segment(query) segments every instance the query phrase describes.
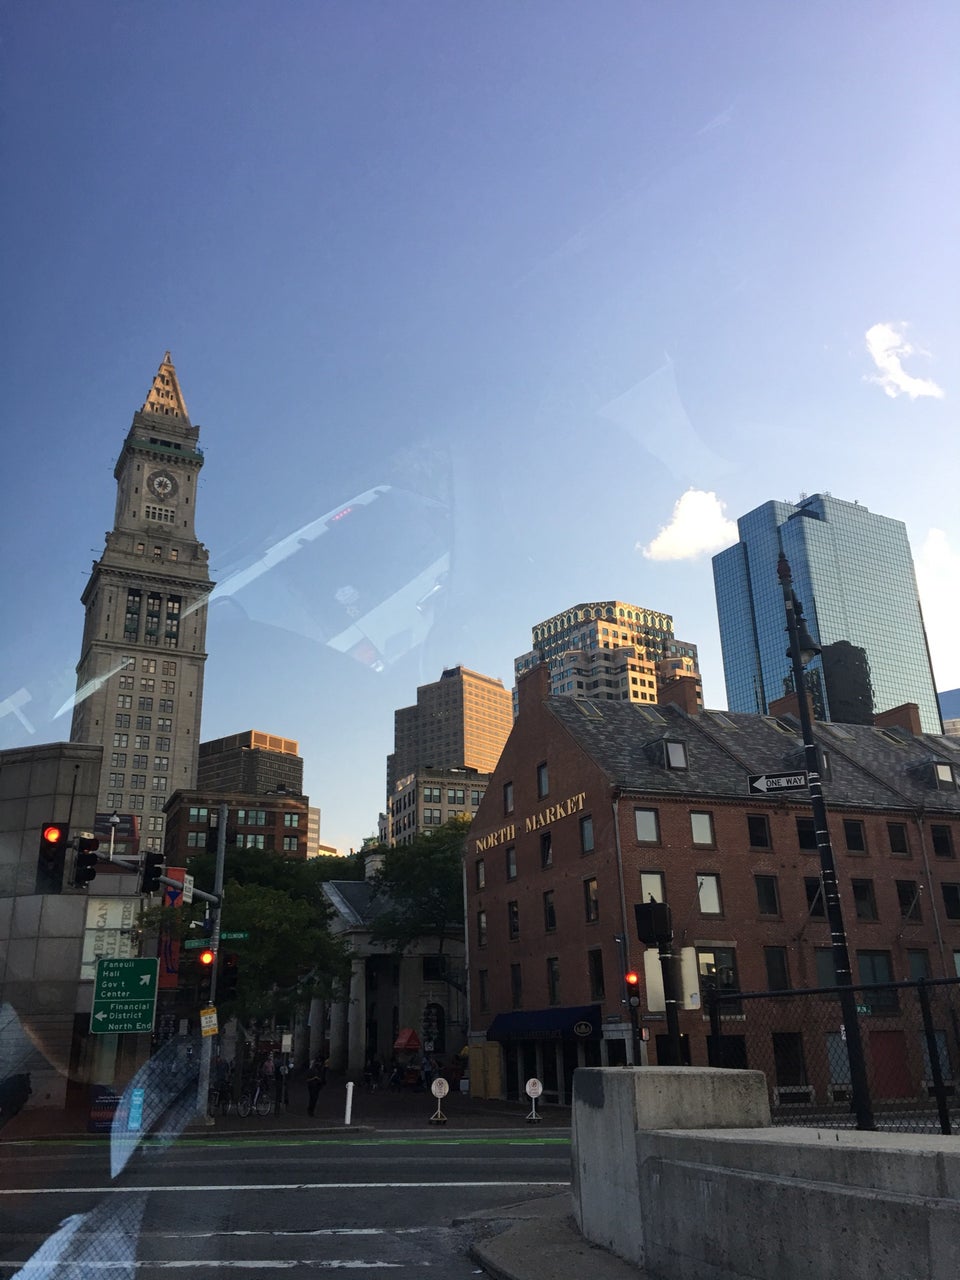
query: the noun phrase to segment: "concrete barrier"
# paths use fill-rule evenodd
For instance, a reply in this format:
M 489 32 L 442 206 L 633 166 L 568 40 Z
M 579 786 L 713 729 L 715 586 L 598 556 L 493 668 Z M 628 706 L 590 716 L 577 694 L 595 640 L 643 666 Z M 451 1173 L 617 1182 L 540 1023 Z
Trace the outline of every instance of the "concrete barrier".
M 960 1145 L 950 1137 L 770 1127 L 765 1080 L 761 1073 L 659 1068 L 579 1069 L 574 1077 L 573 1138 L 574 1209 L 582 1235 L 644 1268 L 650 1276 L 677 1280 L 873 1280 L 953 1280 L 960 1271 Z

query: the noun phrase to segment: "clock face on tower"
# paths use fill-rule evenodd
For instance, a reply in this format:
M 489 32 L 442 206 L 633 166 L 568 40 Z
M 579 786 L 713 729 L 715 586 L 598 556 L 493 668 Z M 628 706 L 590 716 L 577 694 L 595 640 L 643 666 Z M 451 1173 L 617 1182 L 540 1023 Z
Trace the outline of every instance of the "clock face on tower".
M 146 481 L 149 492 L 160 502 L 174 501 L 178 491 L 178 483 L 175 477 L 167 470 L 156 470 L 149 474 Z

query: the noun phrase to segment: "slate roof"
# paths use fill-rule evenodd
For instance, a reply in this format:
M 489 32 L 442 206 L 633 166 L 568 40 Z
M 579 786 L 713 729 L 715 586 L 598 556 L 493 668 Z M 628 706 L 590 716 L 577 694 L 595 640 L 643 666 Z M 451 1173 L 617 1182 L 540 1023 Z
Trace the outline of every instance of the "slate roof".
M 692 717 L 670 703 L 647 708 L 624 702 L 593 702 L 550 696 L 543 705 L 566 729 L 615 786 L 630 792 L 743 799 L 749 795 L 748 776 L 804 769 L 801 728 L 795 719 L 711 711 Z M 960 739 L 930 735 L 914 736 L 903 730 L 816 722 L 813 737 L 828 756 L 828 769 L 822 781 L 827 805 L 934 811 L 960 816 L 960 790 L 936 785 L 933 770 L 935 761 L 951 764 L 956 778 L 960 778 Z M 687 746 L 688 769 L 681 770 L 664 767 L 663 741 L 679 741 Z M 803 800 L 808 792 L 769 795 L 765 798 Z M 751 797 L 762 804 L 764 796 Z
M 387 906 L 385 898 L 376 894 L 376 888 L 373 882 L 366 880 L 326 881 L 321 888 L 334 909 L 350 927 L 368 927 L 372 922 Z

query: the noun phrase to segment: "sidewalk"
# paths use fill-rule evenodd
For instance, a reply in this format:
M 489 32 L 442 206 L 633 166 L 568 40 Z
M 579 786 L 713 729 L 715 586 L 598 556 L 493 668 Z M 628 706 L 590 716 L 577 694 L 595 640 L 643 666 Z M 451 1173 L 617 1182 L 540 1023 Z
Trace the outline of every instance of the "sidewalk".
M 290 1106 L 277 1115 L 240 1117 L 234 1113 L 216 1116 L 211 1126 L 199 1118 L 182 1135 L 187 1138 L 228 1139 L 289 1135 L 298 1137 L 363 1134 L 375 1131 L 418 1130 L 425 1135 L 484 1129 L 563 1137 L 569 1133 L 570 1109 L 538 1105 L 539 1123 L 527 1123 L 531 1102 L 474 1099 L 459 1093 L 451 1093 L 439 1103 L 446 1124 L 430 1124 L 438 1103 L 430 1094 L 379 1088 L 371 1093 L 355 1086 L 350 1127 L 344 1124 L 346 1089 L 343 1078 L 332 1077 L 321 1092 L 314 1118 L 307 1115 L 306 1087 L 299 1076 L 290 1082 Z M 458 1221 L 478 1229 L 478 1239 L 469 1252 L 476 1262 L 495 1280 L 584 1280 L 643 1280 L 643 1271 L 583 1239 L 574 1223 L 570 1193 L 564 1192 L 479 1213 Z M 37 1108 L 24 1110 L 0 1129 L 0 1149 L 5 1142 L 62 1139 L 109 1141 L 109 1134 L 88 1134 L 86 1110 L 67 1111 Z

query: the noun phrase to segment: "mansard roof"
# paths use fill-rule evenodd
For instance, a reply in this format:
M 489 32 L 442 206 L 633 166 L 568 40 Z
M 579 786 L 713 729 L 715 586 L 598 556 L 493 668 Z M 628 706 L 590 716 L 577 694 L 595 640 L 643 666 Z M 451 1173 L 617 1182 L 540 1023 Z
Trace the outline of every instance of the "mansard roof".
M 753 775 L 803 770 L 803 746 L 799 724 L 793 718 L 710 711 L 691 717 L 672 704 L 644 707 L 625 702 L 594 702 L 551 696 L 543 704 L 615 786 L 626 792 L 750 800 L 763 804 L 765 798 L 802 801 L 807 791 L 750 796 L 748 778 Z M 937 811 L 960 815 L 960 790 L 936 779 L 936 763 L 951 765 L 954 779 L 960 781 L 960 739 L 931 735 L 913 735 L 904 730 L 816 722 L 813 737 L 829 760 L 822 783 L 827 805 Z M 687 750 L 687 769 L 665 767 L 664 743 L 682 742 Z

